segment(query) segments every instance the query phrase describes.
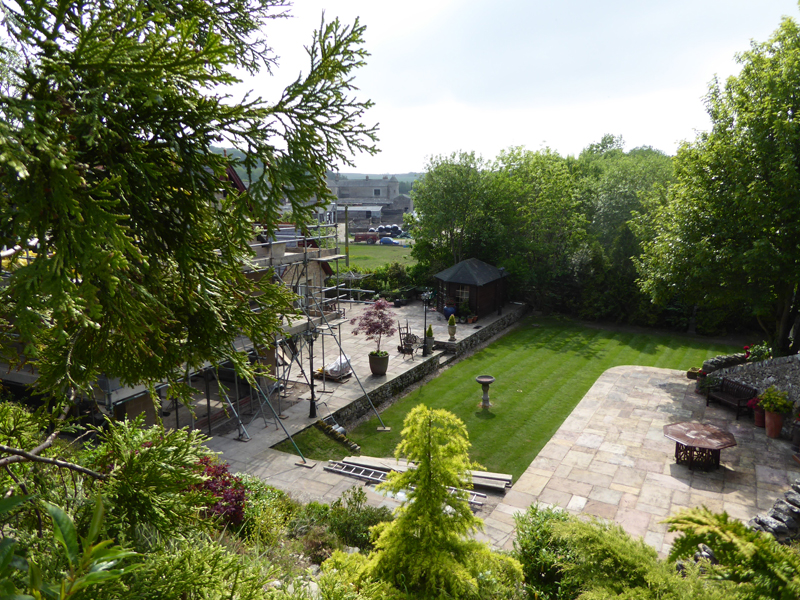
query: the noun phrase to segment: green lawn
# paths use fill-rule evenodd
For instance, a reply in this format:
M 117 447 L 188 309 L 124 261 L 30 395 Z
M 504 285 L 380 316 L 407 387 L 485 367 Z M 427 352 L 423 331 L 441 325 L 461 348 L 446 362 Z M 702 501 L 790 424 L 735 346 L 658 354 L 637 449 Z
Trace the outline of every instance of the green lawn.
M 652 366 L 685 370 L 693 366 L 700 366 L 706 358 L 738 351 L 738 347 L 710 343 L 686 336 L 649 333 L 631 333 L 584 326 L 563 320 L 526 318 L 516 330 L 444 372 L 429 383 L 412 392 L 382 413 L 383 422 L 392 427 L 392 432 L 378 433 L 376 417 L 347 434 L 362 447 L 362 454 L 373 456 L 391 456 L 399 440 L 404 416 L 415 404 L 424 403 L 433 408 L 444 408 L 458 415 L 466 424 L 472 445 L 471 457 L 490 471 L 510 473 L 517 479 L 601 374 L 611 367 L 622 365 Z M 494 407 L 486 414 L 478 407 L 481 395 L 475 376 L 488 373 L 497 379 L 489 391 Z
M 376 244 L 370 245 L 362 243 L 355 244 L 351 242 L 349 247 L 350 257 L 350 266 L 354 265 L 363 268 L 373 270 L 380 266 L 394 262 L 410 266 L 417 262 L 411 256 L 411 247 L 406 248 L 401 246 L 387 246 Z M 345 270 L 344 261 L 340 261 L 340 269 Z M 340 243 L 340 251 L 344 254 L 344 244 Z M 410 240 L 398 240 L 406 243 Z

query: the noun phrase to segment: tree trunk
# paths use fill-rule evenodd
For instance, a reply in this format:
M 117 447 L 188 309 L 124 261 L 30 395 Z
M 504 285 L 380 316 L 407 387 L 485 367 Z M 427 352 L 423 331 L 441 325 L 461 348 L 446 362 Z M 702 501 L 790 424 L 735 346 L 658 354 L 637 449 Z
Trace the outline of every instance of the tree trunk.
M 773 343 L 773 357 L 786 356 L 793 353 L 791 348 L 796 346 L 796 342 L 791 344 L 789 337 L 798 318 L 797 284 L 793 284 L 789 289 L 785 291 L 783 297 L 779 299 L 779 309 L 780 313 L 777 317 L 775 336 Z

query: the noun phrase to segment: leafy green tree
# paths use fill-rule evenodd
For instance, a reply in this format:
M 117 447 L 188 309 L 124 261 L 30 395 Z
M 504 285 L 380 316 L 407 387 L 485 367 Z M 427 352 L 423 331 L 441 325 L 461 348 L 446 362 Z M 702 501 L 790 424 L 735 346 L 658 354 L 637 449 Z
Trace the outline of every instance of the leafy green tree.
M 541 307 L 560 304 L 562 296 L 562 280 L 572 274 L 572 258 L 584 241 L 586 222 L 579 209 L 574 179 L 564 159 L 556 153 L 548 149 L 533 152 L 517 146 L 500 153 L 493 166 L 495 177 L 493 192 L 497 211 L 494 217 L 496 225 L 487 224 L 486 229 L 494 235 L 489 254 L 503 259 L 490 262 L 498 262 L 508 270 L 517 294 Z
M 478 585 L 468 566 L 471 554 L 480 550 L 481 545 L 467 536 L 482 526 L 482 521 L 473 514 L 468 504 L 465 489 L 472 486 L 469 471 L 474 465 L 468 458 L 469 441 L 464 423 L 447 411 L 419 405 L 410 411 L 404 421 L 402 440 L 394 453 L 416 463 L 416 467 L 403 472 L 393 472 L 379 488 L 394 494 L 405 493 L 408 498 L 397 511 L 394 521 L 378 525 L 374 530 L 377 537 L 371 563 L 373 575 L 397 586 L 425 594 L 428 598 L 437 597 L 444 592 L 457 596 Z
M 447 156 L 437 156 L 430 159 L 424 176 L 415 181 L 412 196 L 418 218 L 414 225 L 415 244 L 411 253 L 417 260 L 429 264 L 432 270 L 437 271 L 450 266 L 472 256 L 470 249 L 482 235 L 487 209 L 492 201 L 489 167 L 485 161 L 474 153 L 461 151 Z
M 636 217 L 647 213 L 654 202 L 674 180 L 672 158 L 650 147 L 637 148 L 626 153 L 623 149 L 624 143 L 621 136 L 604 135 L 600 142 L 589 146 L 570 164 L 576 180 L 581 209 L 587 220 L 588 243 L 585 252 L 578 255 L 576 275 L 581 292 L 580 314 L 583 318 L 610 319 L 640 324 L 656 324 L 662 311 L 652 306 L 649 296 L 639 289 L 636 280 L 638 276 L 633 260 L 641 254 L 640 241 L 630 223 Z
M 730 77 L 723 86 L 715 79 L 705 100 L 713 128 L 680 148 L 675 162 L 677 182 L 671 189 L 668 203 L 656 211 L 648 223 L 651 241 L 644 244 L 644 253 L 638 264 L 642 288 L 660 303 L 679 295 L 699 303 L 722 301 L 746 307 L 754 314 L 771 341 L 776 356 L 800 351 L 800 335 L 790 342 L 790 332 L 800 330 L 800 247 L 797 242 L 800 232 L 800 204 L 797 193 L 800 186 L 800 130 L 795 123 L 800 106 L 797 83 L 800 78 L 800 28 L 795 20 L 786 17 L 767 43 L 752 43 L 751 49 L 736 57 L 743 68 L 738 76 Z
M 354 99 L 353 70 L 362 65 L 367 54 L 361 46 L 364 26 L 322 22 L 308 48 L 309 68 L 273 102 L 251 96 L 238 101 L 225 94 L 226 87 L 238 82 L 234 69 L 268 72 L 275 64 L 266 42 L 265 26 L 283 14 L 284 0 L 164 0 L 142 3 L 137 0 L 1 1 L 8 47 L 20 58 L 0 96 L 0 245 L 17 249 L 4 263 L 11 270 L 0 293 L 1 318 L 7 322 L 0 345 L 13 364 L 31 363 L 38 368 L 40 389 L 59 395 L 70 389 L 87 389 L 102 373 L 131 385 L 168 381 L 172 395 L 185 396 L 190 392 L 182 383 L 186 368 L 232 360 L 242 376 L 254 376 L 246 357 L 232 348 L 241 332 L 259 346 L 268 344 L 291 295 L 265 278 L 257 282 L 243 276 L 242 265 L 252 256 L 248 245 L 257 222 L 273 228 L 284 197 L 296 215 L 305 215 L 309 198 L 329 199 L 324 174 L 337 163 L 350 164 L 350 151 L 374 152 L 375 128 L 361 123 L 369 103 Z M 225 173 L 238 162 L 249 172 L 264 165 L 247 192 L 236 194 Z M 222 156 L 211 147 L 221 139 L 243 153 L 242 159 Z M 34 260 L 21 260 L 29 240 L 36 240 Z

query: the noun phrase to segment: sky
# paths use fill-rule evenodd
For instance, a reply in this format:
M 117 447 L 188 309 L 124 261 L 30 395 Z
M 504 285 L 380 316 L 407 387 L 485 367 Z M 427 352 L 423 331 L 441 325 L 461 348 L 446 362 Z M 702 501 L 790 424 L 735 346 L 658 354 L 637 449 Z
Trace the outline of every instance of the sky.
M 428 158 L 461 150 L 474 151 L 489 160 L 511 145 L 535 150 L 548 147 L 563 155 L 576 155 L 607 133 L 623 136 L 626 149 L 648 145 L 673 155 L 681 141 L 694 139 L 697 132 L 710 127 L 702 99 L 715 75 L 723 79 L 739 71 L 734 55 L 748 49 L 751 41 L 766 41 L 785 16 L 800 17 L 797 0 L 549 0 L 406 0 L 397 3 L 378 0 L 298 0 L 291 10 L 292 18 L 270 22 L 266 34 L 280 61 L 273 75 L 247 78 L 235 91 L 251 90 L 267 99 L 277 99 L 281 90 L 309 66 L 305 50 L 322 16 L 352 24 L 357 17 L 366 26 L 365 47 L 371 55 L 355 75 L 358 98 L 375 102 L 365 119 L 368 124 L 379 124 L 379 155 L 353 155 L 354 167 L 340 166 L 341 171 L 375 174 L 424 171 Z

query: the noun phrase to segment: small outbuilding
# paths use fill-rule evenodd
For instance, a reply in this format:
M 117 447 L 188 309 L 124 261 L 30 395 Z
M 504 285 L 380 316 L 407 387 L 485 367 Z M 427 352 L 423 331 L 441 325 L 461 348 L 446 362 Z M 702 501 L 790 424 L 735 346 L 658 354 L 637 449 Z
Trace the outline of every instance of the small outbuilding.
M 445 303 L 452 303 L 457 308 L 461 307 L 464 302 L 468 304 L 470 312 L 480 317 L 485 316 L 501 309 L 505 301 L 506 285 L 507 274 L 504 269 L 495 267 L 477 259 L 471 258 L 460 262 L 434 276 L 438 283 L 437 302 L 437 311 L 444 312 Z

